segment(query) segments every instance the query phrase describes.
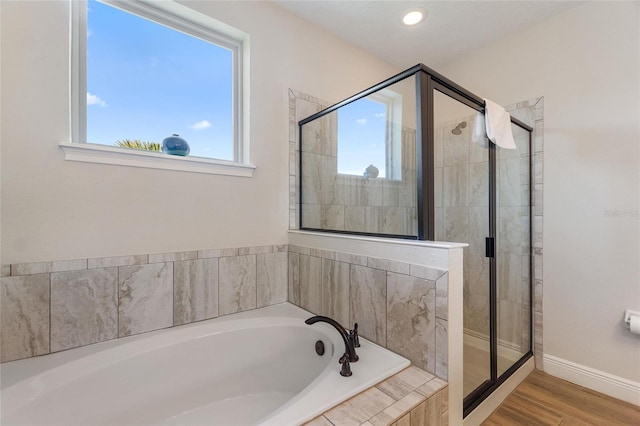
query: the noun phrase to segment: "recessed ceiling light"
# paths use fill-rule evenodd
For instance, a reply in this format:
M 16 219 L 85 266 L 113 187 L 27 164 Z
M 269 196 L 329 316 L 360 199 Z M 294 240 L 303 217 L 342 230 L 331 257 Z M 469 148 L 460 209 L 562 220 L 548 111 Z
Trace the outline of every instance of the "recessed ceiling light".
M 410 26 L 415 25 L 422 21 L 426 15 L 426 11 L 420 10 L 412 10 L 404 15 L 403 19 L 402 19 L 404 24 Z

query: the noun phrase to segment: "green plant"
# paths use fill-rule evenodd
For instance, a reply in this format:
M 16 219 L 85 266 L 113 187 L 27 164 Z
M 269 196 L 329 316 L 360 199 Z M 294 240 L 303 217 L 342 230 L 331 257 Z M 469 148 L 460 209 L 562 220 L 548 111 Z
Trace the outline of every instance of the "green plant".
M 124 139 L 122 140 L 118 140 L 115 144 L 120 147 L 127 148 L 143 150 L 148 151 L 155 151 L 160 152 L 162 149 L 159 143 L 136 140 Z

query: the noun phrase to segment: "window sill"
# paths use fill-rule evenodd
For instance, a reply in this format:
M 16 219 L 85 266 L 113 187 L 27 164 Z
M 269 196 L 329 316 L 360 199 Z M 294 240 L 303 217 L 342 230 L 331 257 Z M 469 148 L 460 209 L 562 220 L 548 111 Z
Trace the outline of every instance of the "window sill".
M 191 157 L 173 156 L 160 153 L 142 151 L 85 143 L 60 143 L 59 147 L 63 150 L 67 161 L 74 161 L 135 167 L 180 171 L 211 174 L 245 177 L 252 177 L 256 166 L 222 160 L 218 160 L 200 157 Z

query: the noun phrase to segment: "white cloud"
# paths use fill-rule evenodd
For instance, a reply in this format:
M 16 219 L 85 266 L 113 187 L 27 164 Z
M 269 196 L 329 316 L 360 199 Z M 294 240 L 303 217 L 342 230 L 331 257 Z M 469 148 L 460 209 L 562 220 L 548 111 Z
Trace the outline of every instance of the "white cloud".
M 366 124 L 367 123 L 367 119 L 365 118 L 360 118 L 362 119 L 357 119 L 356 122 L 357 124 L 362 125 Z
M 381 112 L 383 113 L 375 113 L 375 117 L 382 118 L 384 118 L 386 116 L 386 112 Z
M 94 105 L 98 105 L 101 107 L 106 107 L 107 103 L 103 100 L 97 96 L 87 92 L 87 106 Z
M 206 120 L 202 120 L 191 125 L 189 127 L 194 130 L 202 130 L 211 127 L 211 123 Z

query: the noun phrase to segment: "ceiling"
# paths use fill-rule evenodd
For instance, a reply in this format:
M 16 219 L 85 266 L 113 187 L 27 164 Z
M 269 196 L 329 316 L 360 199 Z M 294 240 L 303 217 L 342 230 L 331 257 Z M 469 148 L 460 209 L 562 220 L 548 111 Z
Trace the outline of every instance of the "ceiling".
M 402 69 L 407 68 L 420 62 L 434 68 L 447 63 L 468 52 L 532 25 L 582 3 L 578 1 L 513 1 L 459 1 L 455 0 L 441 1 L 408 1 L 396 0 L 378 1 L 274 0 L 277 4 L 298 16 L 312 22 L 352 44 L 365 50 Z M 428 11 L 427 18 L 412 28 L 401 23 L 404 13 L 418 7 Z

